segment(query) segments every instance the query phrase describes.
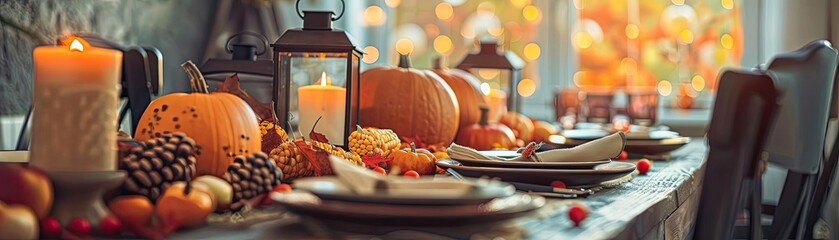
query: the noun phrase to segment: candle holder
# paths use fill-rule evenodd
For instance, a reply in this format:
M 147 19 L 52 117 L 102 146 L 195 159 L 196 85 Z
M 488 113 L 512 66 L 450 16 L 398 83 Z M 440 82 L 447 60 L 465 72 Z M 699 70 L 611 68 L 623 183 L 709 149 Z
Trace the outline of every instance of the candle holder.
M 274 53 L 274 100 L 279 122 L 289 127 L 289 132 L 298 132 L 306 135 L 312 130 L 324 134 L 330 143 L 347 149 L 347 138 L 358 122 L 360 65 L 359 61 L 364 53 L 357 46 L 352 37 L 346 31 L 332 28 L 332 22 L 343 17 L 343 0 L 341 14 L 337 15 L 330 11 L 305 11 L 299 13 L 299 0 L 297 4 L 298 15 L 303 21 L 303 28 L 287 30 L 272 46 Z
M 516 90 L 518 83 L 521 78 L 521 70 L 524 66 L 525 62 L 513 52 L 509 51 L 498 52 L 498 43 L 494 42 L 481 42 L 479 52 L 469 54 L 458 64 L 457 68 L 467 71 L 470 71 L 474 74 L 478 75 L 482 82 L 492 84 L 496 84 L 501 88 L 506 85 L 506 89 L 501 89 L 508 93 L 507 102 L 507 109 L 514 112 L 518 112 L 521 103 L 520 96 Z
M 74 218 L 79 217 L 88 220 L 93 228 L 96 229 L 100 220 L 105 217 L 111 215 L 110 211 L 103 202 L 103 198 L 104 194 L 122 185 L 125 178 L 125 173 L 118 171 L 86 172 L 59 172 L 55 171 L 51 172 L 47 171 L 46 173 L 52 181 L 54 190 L 54 197 L 55 201 L 50 214 L 63 224 L 67 224 Z

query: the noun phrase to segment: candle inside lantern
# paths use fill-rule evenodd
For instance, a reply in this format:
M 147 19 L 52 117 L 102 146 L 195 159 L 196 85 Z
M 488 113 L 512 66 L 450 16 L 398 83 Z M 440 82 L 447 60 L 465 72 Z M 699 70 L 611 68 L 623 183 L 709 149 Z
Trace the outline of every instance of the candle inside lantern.
M 490 122 L 499 122 L 502 117 L 507 113 L 507 94 L 505 91 L 496 89 L 489 89 L 489 91 L 485 91 L 485 98 L 489 108 L 488 117 Z
M 318 84 L 311 85 L 298 88 L 298 108 L 300 118 L 298 126 L 301 132 L 306 135 L 311 131 L 314 124 L 321 117 L 314 131 L 324 134 L 330 142 L 337 143 L 341 142 L 344 137 L 344 133 L 346 102 L 346 89 L 342 87 L 332 86 L 325 72 L 322 74 Z
M 120 69 L 122 61 L 122 52 L 114 50 L 89 47 L 82 39 L 71 37 L 61 46 L 44 46 L 35 48 L 33 52 L 34 66 L 34 105 L 32 121 L 32 136 L 30 154 L 30 164 L 46 171 L 57 172 L 79 172 L 112 171 L 116 170 L 116 136 Z

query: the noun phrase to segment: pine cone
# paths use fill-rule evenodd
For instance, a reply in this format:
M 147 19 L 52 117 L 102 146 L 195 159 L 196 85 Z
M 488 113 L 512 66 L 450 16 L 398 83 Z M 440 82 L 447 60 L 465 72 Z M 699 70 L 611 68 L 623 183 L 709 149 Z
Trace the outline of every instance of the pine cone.
M 194 177 L 197 148 L 194 140 L 181 133 L 164 134 L 160 137 L 154 138 L 144 142 L 137 142 L 137 146 L 132 147 L 126 156 L 119 160 L 119 169 L 126 171 L 128 175 L 121 189 L 124 194 L 139 194 L 147 197 L 152 201 L 156 201 L 168 186 L 177 181 L 189 181 Z
M 271 191 L 273 187 L 279 184 L 283 174 L 281 170 L 276 165 L 273 160 L 268 157 L 265 153 L 259 152 L 246 157 L 242 156 L 237 156 L 224 175 L 224 179 L 232 185 L 234 194 L 233 199 L 234 203 L 242 200 L 246 200 Z

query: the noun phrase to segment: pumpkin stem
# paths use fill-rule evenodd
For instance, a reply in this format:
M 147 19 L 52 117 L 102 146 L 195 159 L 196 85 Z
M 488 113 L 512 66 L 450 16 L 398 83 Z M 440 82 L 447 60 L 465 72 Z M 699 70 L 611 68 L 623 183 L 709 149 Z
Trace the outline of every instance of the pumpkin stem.
M 185 167 L 184 170 L 185 170 L 184 179 L 186 183 L 183 192 L 183 193 L 186 197 L 191 191 L 191 181 L 189 178 L 190 172 L 191 174 L 191 170 L 189 167 Z
M 180 65 L 185 71 L 189 77 L 193 93 L 208 93 L 207 85 L 206 81 L 197 66 L 190 60 Z
M 480 108 L 480 116 L 479 125 L 482 126 L 487 126 L 488 124 L 488 113 L 489 109 L 486 105 L 482 105 L 478 108 Z
M 366 136 L 367 133 L 360 125 L 356 125 L 357 131 L 358 131 L 362 134 L 365 134 Z
M 416 146 L 414 142 L 411 142 L 410 145 L 411 151 L 412 153 L 416 153 Z
M 433 69 L 438 70 L 442 70 L 443 68 L 443 63 L 442 65 L 443 60 L 442 56 L 437 55 L 433 60 Z
M 398 63 L 398 67 L 403 68 L 412 68 L 412 67 L 409 56 L 406 54 L 400 54 L 399 62 Z

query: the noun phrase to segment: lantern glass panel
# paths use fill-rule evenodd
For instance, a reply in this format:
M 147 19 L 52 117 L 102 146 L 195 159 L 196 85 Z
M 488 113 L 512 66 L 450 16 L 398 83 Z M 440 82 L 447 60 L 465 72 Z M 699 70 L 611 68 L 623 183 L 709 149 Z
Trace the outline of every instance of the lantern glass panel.
M 317 120 L 317 126 L 315 131 L 324 134 L 330 142 L 340 145 L 346 140 L 345 132 L 347 112 L 347 93 L 348 73 L 348 52 L 278 52 L 278 73 L 280 78 L 289 80 L 280 82 L 287 85 L 288 90 L 289 124 L 293 131 L 305 134 L 309 134 Z
M 487 83 L 491 89 L 497 90 L 501 90 L 507 93 L 512 92 L 510 88 L 510 70 L 504 69 L 482 68 L 474 68 L 470 70 L 474 75 L 478 76 L 478 79 L 483 83 Z

